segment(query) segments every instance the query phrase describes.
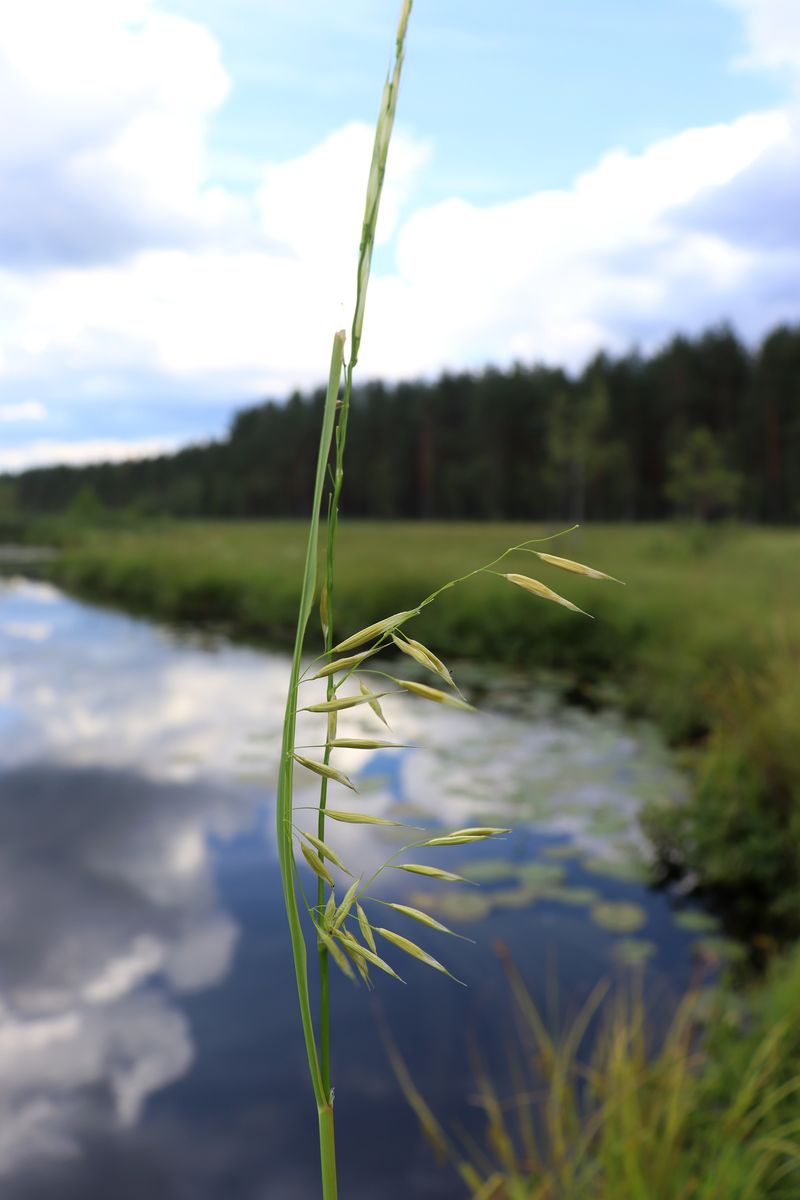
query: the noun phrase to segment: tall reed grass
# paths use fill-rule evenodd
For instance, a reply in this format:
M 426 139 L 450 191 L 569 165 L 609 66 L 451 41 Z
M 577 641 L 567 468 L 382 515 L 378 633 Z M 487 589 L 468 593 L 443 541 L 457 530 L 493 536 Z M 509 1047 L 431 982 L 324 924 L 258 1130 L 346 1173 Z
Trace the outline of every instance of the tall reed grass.
M 414 1084 L 396 1048 L 389 1047 L 396 1074 L 426 1136 L 441 1157 L 450 1158 L 472 1200 L 795 1200 L 800 1191 L 800 956 L 795 952 L 742 1014 L 742 1004 L 731 1010 L 721 994 L 709 1016 L 702 992 L 685 997 L 665 1033 L 649 1029 L 639 982 L 612 996 L 602 983 L 563 1035 L 552 1037 L 515 967 L 505 960 L 517 1021 L 516 1049 L 512 1051 L 514 1091 L 501 1095 L 485 1065 L 476 1057 L 476 1102 L 485 1116 L 483 1142 L 448 1135 Z

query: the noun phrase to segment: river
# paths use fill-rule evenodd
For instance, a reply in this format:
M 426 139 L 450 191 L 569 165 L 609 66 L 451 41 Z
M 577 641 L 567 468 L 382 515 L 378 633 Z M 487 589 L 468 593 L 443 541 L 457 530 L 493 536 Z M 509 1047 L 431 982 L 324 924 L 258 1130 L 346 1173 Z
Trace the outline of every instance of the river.
M 311 1200 L 317 1196 L 316 1125 L 296 1007 L 273 832 L 275 772 L 287 658 L 173 631 L 77 602 L 42 581 L 6 576 L 0 584 L 0 1185 L 5 1200 Z M 342 1196 L 350 1200 L 454 1200 L 464 1192 L 453 1172 L 436 1166 L 388 1066 L 382 1027 L 391 1031 L 416 1083 L 443 1122 L 481 1131 L 469 1050 L 476 1043 L 504 1088 L 507 1048 L 515 1043 L 511 1007 L 496 947 L 502 943 L 543 1007 L 568 1020 L 602 977 L 617 981 L 640 969 L 652 1013 L 666 1012 L 714 954 L 707 921 L 696 909 L 643 883 L 648 850 L 636 827 L 636 810 L 654 789 L 680 799 L 684 785 L 655 734 L 615 716 L 565 709 L 517 684 L 476 716 L 405 698 L 385 702 L 394 737 L 416 748 L 395 752 L 344 751 L 338 764 L 355 779 L 371 812 L 417 825 L 509 824 L 515 832 L 501 842 L 449 849 L 425 860 L 480 880 L 480 888 L 449 887 L 390 870 L 378 877 L 372 894 L 425 907 L 476 944 L 431 933 L 384 908 L 382 921 L 434 952 L 467 988 L 397 953 L 386 952 L 407 986 L 380 976 L 372 993 L 335 979 L 333 1072 Z M 395 832 L 343 826 L 333 843 L 358 872 L 371 871 L 399 845 Z M 380 737 L 370 711 L 356 709 L 346 732 Z M 300 779 L 299 805 L 315 803 L 312 778 Z

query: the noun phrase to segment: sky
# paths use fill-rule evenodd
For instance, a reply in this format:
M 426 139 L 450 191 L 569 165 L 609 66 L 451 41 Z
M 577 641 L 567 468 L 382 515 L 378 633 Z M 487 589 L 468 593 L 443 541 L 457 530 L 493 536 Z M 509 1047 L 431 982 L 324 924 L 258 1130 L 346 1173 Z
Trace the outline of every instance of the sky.
M 372 124 L 392 48 L 398 0 L 28 0 L 0 6 L 0 470 L 141 456 L 223 434 L 237 408 L 325 381 L 333 332 L 349 323 Z M 538 361 L 578 370 L 596 351 L 653 350 L 678 331 L 689 335 L 726 320 L 752 345 L 777 322 L 800 322 L 800 0 L 478 0 L 415 0 L 359 363 L 360 379 L 434 377 L 443 370 Z

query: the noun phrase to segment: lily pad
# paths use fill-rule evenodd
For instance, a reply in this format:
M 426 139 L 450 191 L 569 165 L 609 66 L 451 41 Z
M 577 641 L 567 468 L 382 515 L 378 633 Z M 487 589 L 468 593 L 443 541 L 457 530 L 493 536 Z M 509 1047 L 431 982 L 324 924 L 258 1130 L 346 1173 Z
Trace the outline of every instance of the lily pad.
M 583 849 L 575 843 L 570 842 L 544 848 L 544 854 L 549 858 L 559 860 L 571 859 L 580 857 L 583 853 Z
M 624 965 L 634 967 L 642 965 L 652 957 L 657 951 L 657 945 L 648 939 L 626 938 L 618 941 L 614 946 L 614 954 L 618 961 Z
M 648 883 L 652 874 L 647 862 L 628 859 L 616 859 L 597 857 L 587 857 L 583 863 L 584 868 L 591 873 L 622 882 L 641 883 Z
M 427 912 L 433 912 L 451 922 L 463 922 L 480 921 L 488 916 L 492 908 L 492 899 L 488 895 L 472 890 L 459 893 L 452 892 L 430 893 L 412 892 L 409 903 Z
M 707 913 L 694 909 L 677 912 L 673 917 L 675 926 L 684 931 L 692 933 L 712 933 L 718 929 L 718 922 L 714 917 Z
M 596 889 L 588 887 L 564 885 L 547 889 L 545 894 L 547 899 L 573 906 L 589 906 L 599 902 L 600 894 Z
M 631 817 L 610 806 L 596 808 L 591 812 L 587 830 L 593 835 L 604 836 L 613 835 L 627 830 L 631 825 Z
M 640 905 L 623 901 L 619 902 L 606 901 L 595 904 L 591 911 L 592 920 L 603 928 L 615 933 L 635 933 L 646 923 L 646 912 Z
M 456 873 L 466 875 L 475 882 L 497 882 L 513 878 L 517 875 L 518 865 L 510 860 L 495 858 L 480 860 L 464 863 L 456 869 Z
M 532 861 L 518 868 L 517 874 L 521 882 L 539 887 L 559 885 L 564 878 L 565 868 L 556 863 L 536 861 Z
M 493 907 L 502 908 L 526 908 L 530 906 L 544 894 L 541 888 L 530 885 L 521 885 L 517 887 L 504 889 L 490 893 L 489 898 Z

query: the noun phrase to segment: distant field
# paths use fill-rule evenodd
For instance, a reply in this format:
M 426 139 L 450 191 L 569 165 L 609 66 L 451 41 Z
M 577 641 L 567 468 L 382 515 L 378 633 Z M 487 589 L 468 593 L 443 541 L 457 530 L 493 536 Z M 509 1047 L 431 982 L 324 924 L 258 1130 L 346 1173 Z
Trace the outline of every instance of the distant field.
M 583 581 L 519 552 L 505 569 L 534 575 L 594 614 L 594 622 L 525 594 L 502 579 L 480 576 L 446 593 L 414 624 L 419 636 L 447 656 L 561 670 L 582 684 L 618 684 L 631 704 L 653 712 L 677 737 L 701 723 L 709 689 L 720 687 L 735 668 L 754 669 L 764 657 L 800 633 L 800 531 L 769 529 L 687 529 L 664 526 L 588 526 L 541 548 L 594 565 L 626 581 L 627 586 Z M 287 646 L 292 635 L 304 547 L 305 527 L 295 522 L 179 522 L 131 530 L 83 531 L 55 569 L 61 582 L 90 596 L 172 620 L 211 622 L 246 638 Z M 511 524 L 343 523 L 341 532 L 336 622 L 341 635 L 399 609 L 411 606 L 443 582 L 491 559 L 507 546 L 554 530 Z

